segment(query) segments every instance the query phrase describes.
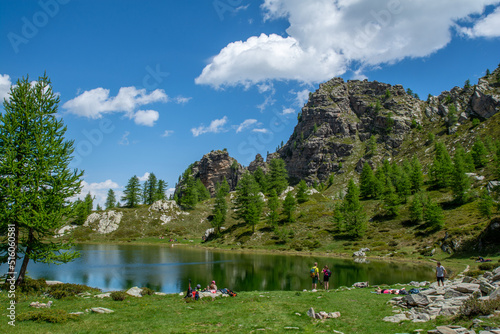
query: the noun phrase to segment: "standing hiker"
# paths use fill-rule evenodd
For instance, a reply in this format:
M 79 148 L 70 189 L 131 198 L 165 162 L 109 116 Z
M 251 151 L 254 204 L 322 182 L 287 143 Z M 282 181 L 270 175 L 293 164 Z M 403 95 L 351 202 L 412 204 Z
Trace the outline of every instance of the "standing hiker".
M 312 267 L 310 271 L 310 275 L 312 279 L 312 289 L 316 289 L 317 288 L 317 284 L 319 280 L 319 270 L 317 266 L 317 262 L 315 262 L 313 267 Z
M 440 262 L 437 262 L 436 273 L 436 275 L 438 286 L 440 286 L 440 282 L 441 282 L 441 286 L 444 286 L 444 280 L 445 276 L 447 273 L 446 269 L 442 266 Z
M 329 279 L 331 276 L 331 272 L 327 265 L 325 265 L 322 271 L 323 271 L 324 278 L 323 279 L 325 290 L 329 290 Z

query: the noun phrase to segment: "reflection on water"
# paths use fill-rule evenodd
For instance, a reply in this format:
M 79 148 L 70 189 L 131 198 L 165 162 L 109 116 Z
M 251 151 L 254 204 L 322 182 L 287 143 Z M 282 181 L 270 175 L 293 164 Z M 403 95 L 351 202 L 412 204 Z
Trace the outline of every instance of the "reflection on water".
M 171 293 L 187 290 L 188 278 L 195 284 L 207 285 L 210 281 L 215 280 L 219 288 L 227 287 L 236 291 L 273 290 L 294 290 L 311 289 L 309 271 L 315 261 L 321 266 L 328 264 L 333 274 L 330 280 L 330 287 L 349 286 L 358 281 L 369 281 L 371 285 L 382 284 L 407 283 L 413 280 L 420 281 L 433 279 L 433 266 L 428 266 L 386 262 L 356 263 L 352 260 L 340 259 L 329 257 L 256 254 L 223 252 L 183 247 L 174 247 L 123 245 L 79 245 L 74 248 L 81 252 L 81 257 L 71 263 L 61 265 L 29 264 L 27 273 L 34 278 L 44 277 L 48 280 L 57 280 L 70 283 L 84 284 L 106 290 L 122 290 L 133 286 L 148 287 L 156 291 Z

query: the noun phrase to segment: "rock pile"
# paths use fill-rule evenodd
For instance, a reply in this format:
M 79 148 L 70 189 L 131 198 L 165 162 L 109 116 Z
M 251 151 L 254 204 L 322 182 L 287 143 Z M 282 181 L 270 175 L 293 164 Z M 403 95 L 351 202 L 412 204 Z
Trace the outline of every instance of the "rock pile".
M 118 229 L 121 220 L 124 213 L 111 210 L 110 211 L 99 213 L 93 213 L 88 216 L 83 226 L 88 226 L 93 230 L 101 234 L 107 234 L 112 232 Z
M 54 302 L 50 301 L 49 302 L 45 304 L 46 303 L 34 302 L 30 303 L 29 307 L 40 308 L 50 308 Z
M 456 315 L 464 302 L 471 297 L 477 298 L 480 300 L 490 300 L 500 298 L 500 266 L 494 270 L 476 278 L 466 276 L 447 281 L 444 287 L 440 287 L 435 283 L 431 284 L 429 288 L 421 291 L 417 294 L 394 297 L 388 302 L 407 310 L 393 316 L 389 316 L 382 319 L 385 321 L 398 323 L 402 321 L 409 320 L 413 322 L 425 322 L 435 318 L 440 315 L 449 316 Z
M 307 315 L 312 318 L 321 320 L 324 319 L 335 318 L 339 318 L 340 316 L 340 312 L 329 312 L 329 313 L 322 311 L 318 313 L 316 313 L 312 307 L 308 310 Z

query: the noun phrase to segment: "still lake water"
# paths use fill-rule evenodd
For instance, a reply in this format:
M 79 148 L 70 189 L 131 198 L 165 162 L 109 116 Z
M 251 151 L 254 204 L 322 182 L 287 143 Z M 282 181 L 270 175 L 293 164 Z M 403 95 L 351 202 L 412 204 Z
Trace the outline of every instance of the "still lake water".
M 348 259 L 338 259 L 331 257 L 259 254 L 215 251 L 181 246 L 171 248 L 153 245 L 99 245 L 77 245 L 74 249 L 80 251 L 81 257 L 73 262 L 61 265 L 29 264 L 27 274 L 34 278 L 42 278 L 70 283 L 83 284 L 99 288 L 105 291 L 126 289 L 134 286 L 145 287 L 167 293 L 176 293 L 187 290 L 188 278 L 195 284 L 205 286 L 215 279 L 219 288 L 227 287 L 235 291 L 276 290 L 294 290 L 311 289 L 310 269 L 316 260 L 321 269 L 324 264 L 329 266 L 333 275 L 330 281 L 330 288 L 336 288 L 340 286 L 351 286 L 354 282 L 369 281 L 371 285 L 380 284 L 391 284 L 434 279 L 433 266 L 385 262 L 356 263 Z

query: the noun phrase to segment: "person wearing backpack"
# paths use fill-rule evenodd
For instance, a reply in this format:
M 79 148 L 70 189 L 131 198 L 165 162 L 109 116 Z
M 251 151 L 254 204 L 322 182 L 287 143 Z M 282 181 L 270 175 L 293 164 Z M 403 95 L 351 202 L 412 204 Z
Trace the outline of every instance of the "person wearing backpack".
M 323 271 L 324 279 L 323 279 L 325 290 L 329 290 L 329 279 L 331 276 L 331 272 L 327 265 L 325 265 L 322 271 Z
M 319 280 L 319 270 L 317 266 L 317 262 L 315 262 L 313 267 L 311 268 L 310 273 L 312 280 L 312 289 L 316 289 L 317 288 L 317 284 Z

